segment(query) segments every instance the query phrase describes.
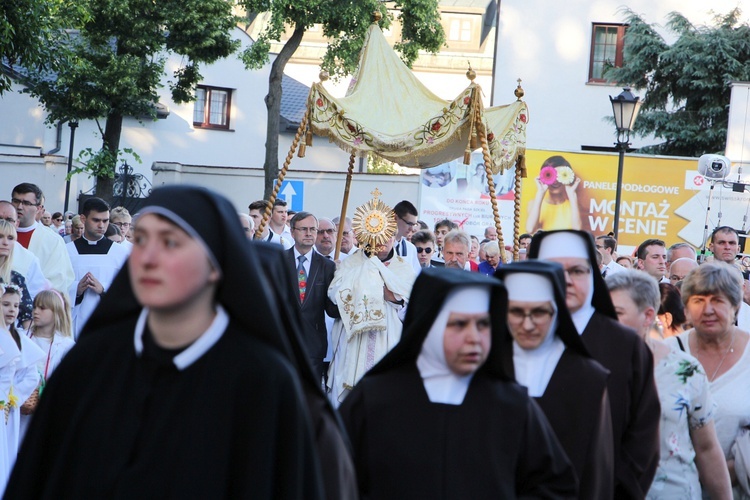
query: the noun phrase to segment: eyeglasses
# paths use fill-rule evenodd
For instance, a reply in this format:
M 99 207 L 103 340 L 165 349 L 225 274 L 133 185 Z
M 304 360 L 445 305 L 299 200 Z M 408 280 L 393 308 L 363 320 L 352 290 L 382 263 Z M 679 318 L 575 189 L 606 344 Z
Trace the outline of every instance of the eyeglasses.
M 420 247 L 416 247 L 416 250 L 418 254 L 424 253 L 429 254 L 433 252 L 433 249 L 430 247 L 424 247 L 426 248 Z
M 327 229 L 323 230 L 319 229 L 316 231 L 319 233 L 323 233 L 328 235 L 332 235 L 335 233 L 335 229 Z
M 314 227 L 297 227 L 293 228 L 293 229 L 301 232 L 314 234 L 318 232 L 318 229 Z
M 113 225 L 117 226 L 122 229 L 131 227 L 131 223 L 121 222 L 112 222 Z
M 58 218 L 53 219 L 56 221 L 62 221 L 63 219 L 62 217 L 58 217 Z
M 536 325 L 544 323 L 547 319 L 548 320 L 555 312 L 547 309 L 534 309 L 527 313 L 527 312 L 519 308 L 513 308 L 508 311 L 508 321 L 515 324 L 520 324 L 524 322 L 527 317 Z
M 398 218 L 408 225 L 409 228 L 417 227 L 420 225 L 419 222 L 409 222 L 399 216 Z
M 39 206 L 39 203 L 33 203 L 27 200 L 21 200 L 16 198 L 12 198 L 11 200 L 11 204 L 15 206 L 18 206 L 23 205 L 26 207 L 32 207 Z

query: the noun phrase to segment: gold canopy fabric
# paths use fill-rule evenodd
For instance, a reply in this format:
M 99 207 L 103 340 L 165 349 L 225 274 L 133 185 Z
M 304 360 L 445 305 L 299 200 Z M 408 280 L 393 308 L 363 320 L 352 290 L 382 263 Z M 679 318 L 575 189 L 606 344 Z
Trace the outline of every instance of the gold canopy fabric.
M 388 44 L 377 24 L 373 23 L 369 29 L 361 55 L 358 69 L 352 80 L 346 98 L 333 98 L 320 83 L 313 84 L 308 105 L 310 112 L 310 125 L 314 133 L 327 137 L 345 151 L 361 157 L 371 152 L 405 167 L 429 168 L 461 157 L 467 147 L 471 126 L 472 99 L 478 99 L 483 121 L 487 129 L 488 144 L 495 172 L 513 166 L 519 154 L 525 154 L 526 130 L 528 111 L 526 104 L 520 100 L 508 105 L 482 109 L 480 87 L 472 82 L 455 100 L 447 101 L 436 96 L 419 81 Z

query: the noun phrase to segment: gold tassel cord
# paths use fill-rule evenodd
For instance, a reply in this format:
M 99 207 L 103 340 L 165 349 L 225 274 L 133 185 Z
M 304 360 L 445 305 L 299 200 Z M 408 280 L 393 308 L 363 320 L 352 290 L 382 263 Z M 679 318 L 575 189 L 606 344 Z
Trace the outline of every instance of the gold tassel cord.
M 298 145 L 303 132 L 306 128 L 309 116 L 309 104 L 293 140 L 282 168 L 279 173 L 272 193 L 268 200 L 266 208 L 263 215 L 263 218 L 255 234 L 255 239 L 260 239 L 270 218 L 274 203 L 278 195 L 279 191 Z
M 478 122 L 478 136 L 481 143 L 483 156 L 489 191 L 490 198 L 498 240 L 498 244 L 500 251 L 500 259 L 501 263 L 506 263 L 503 236 L 498 206 L 496 196 L 495 187 L 492 170 L 492 159 L 489 152 L 488 143 L 486 137 L 486 131 L 480 119 Z

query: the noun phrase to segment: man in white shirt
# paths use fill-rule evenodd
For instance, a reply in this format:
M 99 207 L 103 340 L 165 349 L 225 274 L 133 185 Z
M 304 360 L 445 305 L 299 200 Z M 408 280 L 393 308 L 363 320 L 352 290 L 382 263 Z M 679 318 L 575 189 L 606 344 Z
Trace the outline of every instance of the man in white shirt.
M 602 266 L 601 270 L 602 276 L 605 276 L 619 272 L 625 269 L 625 268 L 616 262 L 613 257 L 617 246 L 617 242 L 613 237 L 605 235 L 597 237 L 595 241 L 597 250 L 602 258 Z
M 287 224 L 287 205 L 286 201 L 276 198 L 268 225 L 271 235 L 271 239 L 270 241 L 279 243 L 286 249 L 291 248 L 294 244 L 294 240 Z
M 18 220 L 18 240 L 21 245 L 33 253 L 39 260 L 42 271 L 54 288 L 62 292 L 66 293 L 75 279 L 72 266 L 63 240 L 53 231 L 36 222 L 36 217 L 43 195 L 39 187 L 30 183 L 23 183 L 18 185 L 13 189 L 11 203 L 16 209 Z
M 415 206 L 407 200 L 404 200 L 395 205 L 393 209 L 396 217 L 397 229 L 394 246 L 393 247 L 397 254 L 411 264 L 416 275 L 421 271 L 421 266 L 417 254 L 416 247 L 409 241 L 414 233 L 419 229 L 418 216 L 418 212 Z
M 296 214 L 291 222 L 294 235 L 294 246 L 286 251 L 286 260 L 293 271 L 294 281 L 288 285 L 297 292 L 297 302 L 303 323 L 301 335 L 312 367 L 317 380 L 321 380 L 325 370 L 324 360 L 328 350 L 328 335 L 325 322 L 325 313 L 334 318 L 340 317 L 338 309 L 328 296 L 328 289 L 334 277 L 336 266 L 333 261 L 327 259 L 314 250 L 318 226 L 318 222 L 314 215 L 304 211 Z
M 336 228 L 334 223 L 328 218 L 320 218 L 318 221 L 318 227 L 317 236 L 315 242 L 315 250 L 324 257 L 329 260 L 333 260 L 336 241 Z
M 665 243 L 659 239 L 647 239 L 638 246 L 637 251 L 637 259 L 636 268 L 646 272 L 656 279 L 659 282 L 666 282 L 670 281 L 666 278 L 667 268 L 667 255 Z

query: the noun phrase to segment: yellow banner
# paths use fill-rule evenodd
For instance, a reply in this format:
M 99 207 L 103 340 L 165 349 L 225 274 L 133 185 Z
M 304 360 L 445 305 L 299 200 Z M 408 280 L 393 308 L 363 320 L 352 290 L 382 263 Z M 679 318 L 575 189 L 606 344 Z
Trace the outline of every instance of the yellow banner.
M 748 198 L 746 194 L 733 192 L 731 183 L 715 183 L 710 212 L 708 201 L 711 183 L 697 172 L 698 159 L 675 159 L 625 154 L 619 225 L 619 243 L 626 246 L 636 246 L 647 238 L 660 238 L 670 245 L 677 242 L 685 241 L 699 248 L 702 243 L 707 213 L 709 232 L 717 225 L 722 210 L 721 224 L 742 228 L 742 215 L 747 212 Z M 522 181 L 521 211 L 522 231 L 531 232 L 540 229 L 580 228 L 599 236 L 613 231 L 619 155 L 602 153 L 577 153 L 529 150 L 526 159 L 528 177 Z
M 745 231 L 750 210 L 750 199 L 743 185 L 738 185 L 738 174 L 732 173 L 724 180 L 709 180 L 698 174 L 698 159 L 671 158 L 626 154 L 624 160 L 622 193 L 618 234 L 619 243 L 629 250 L 649 238 L 661 238 L 668 246 L 678 242 L 687 242 L 697 248 L 702 246 L 705 233 L 720 225 L 727 225 Z M 534 150 L 527 150 L 526 160 L 527 176 L 522 182 L 520 221 L 520 232 L 532 233 L 539 229 L 581 228 L 597 236 L 613 231 L 619 155 L 615 153 L 576 153 Z M 494 224 L 490 206 L 481 154 L 475 151 L 472 156 L 472 166 L 467 166 L 459 159 L 422 172 L 419 209 L 420 217 L 431 226 L 438 220 L 448 217 L 473 235 L 481 236 L 485 227 Z M 512 240 L 514 187 L 513 170 L 494 177 L 504 238 L 508 244 Z

